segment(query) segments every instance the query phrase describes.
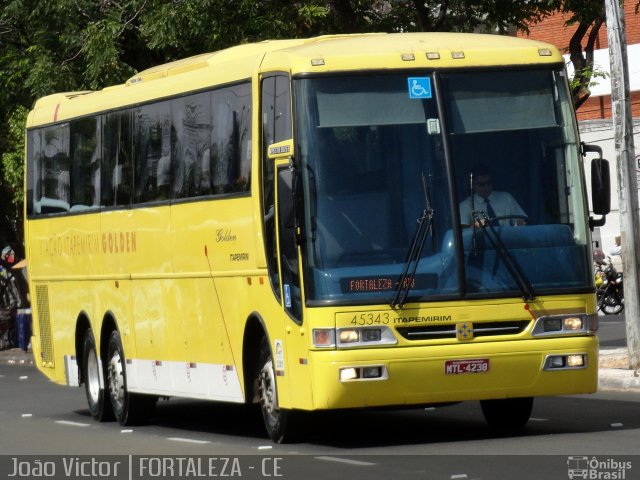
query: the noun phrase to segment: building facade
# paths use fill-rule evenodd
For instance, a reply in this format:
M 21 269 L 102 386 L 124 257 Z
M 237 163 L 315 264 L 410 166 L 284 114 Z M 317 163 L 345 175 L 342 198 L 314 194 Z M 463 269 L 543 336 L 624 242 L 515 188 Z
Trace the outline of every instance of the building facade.
M 599 74 L 592 79 L 591 95 L 587 101 L 580 106 L 577 112 L 582 141 L 600 146 L 603 150 L 604 157 L 610 160 L 612 185 L 612 209 L 604 226 L 594 230 L 594 239 L 607 255 L 613 249 L 615 236 L 620 235 L 618 172 L 611 109 L 611 90 L 610 63 L 606 25 L 602 24 L 595 43 L 594 60 L 594 70 Z M 636 153 L 634 164 L 640 184 L 640 13 L 635 12 L 637 2 L 627 0 L 624 4 L 631 107 L 634 129 L 634 140 Z M 569 59 L 569 42 L 576 29 L 575 25 L 565 26 L 569 16 L 559 12 L 529 26 L 529 32 L 518 32 L 517 36 L 543 41 L 553 44 L 565 54 L 569 76 L 573 76 L 573 67 Z M 587 178 L 591 169 L 586 168 Z

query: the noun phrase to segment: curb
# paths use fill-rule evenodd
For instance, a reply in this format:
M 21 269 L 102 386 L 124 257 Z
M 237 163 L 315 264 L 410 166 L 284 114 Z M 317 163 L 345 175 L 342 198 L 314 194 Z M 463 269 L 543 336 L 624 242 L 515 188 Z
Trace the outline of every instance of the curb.
M 599 368 L 599 380 L 598 391 L 631 391 L 640 392 L 640 370 L 634 370 L 614 368 Z
M 629 364 L 628 349 L 624 347 L 616 348 L 601 348 L 599 352 L 599 372 L 598 391 L 627 391 L 640 392 L 640 370 L 635 370 L 629 369 Z

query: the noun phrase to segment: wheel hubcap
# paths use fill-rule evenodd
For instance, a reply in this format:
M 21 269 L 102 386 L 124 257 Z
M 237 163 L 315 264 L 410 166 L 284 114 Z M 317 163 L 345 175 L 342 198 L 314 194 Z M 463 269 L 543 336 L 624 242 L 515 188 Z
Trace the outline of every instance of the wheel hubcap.
M 87 365 L 87 391 L 90 397 L 90 401 L 94 404 L 99 401 L 100 385 L 99 367 L 95 350 L 91 350 L 88 356 Z
M 263 367 L 260 373 L 259 382 L 259 389 L 260 401 L 264 411 L 268 412 L 271 416 L 275 416 L 278 408 L 275 384 L 275 379 L 272 360 L 268 360 Z
M 121 358 L 119 352 L 115 352 L 109 362 L 108 371 L 109 369 L 109 388 L 114 408 L 121 410 L 124 404 L 124 385 L 123 368 Z

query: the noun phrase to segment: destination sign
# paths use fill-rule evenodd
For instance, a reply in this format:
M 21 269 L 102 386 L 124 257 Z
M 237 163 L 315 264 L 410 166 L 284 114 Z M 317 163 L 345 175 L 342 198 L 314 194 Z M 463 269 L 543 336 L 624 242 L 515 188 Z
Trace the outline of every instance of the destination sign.
M 341 292 L 345 293 L 364 293 L 394 291 L 398 286 L 399 278 L 386 276 L 370 276 L 366 277 L 347 277 L 340 279 Z M 411 284 L 403 286 L 420 290 L 425 289 L 432 289 L 437 288 L 437 284 L 438 278 L 436 274 L 418 274 L 414 278 L 405 280 Z

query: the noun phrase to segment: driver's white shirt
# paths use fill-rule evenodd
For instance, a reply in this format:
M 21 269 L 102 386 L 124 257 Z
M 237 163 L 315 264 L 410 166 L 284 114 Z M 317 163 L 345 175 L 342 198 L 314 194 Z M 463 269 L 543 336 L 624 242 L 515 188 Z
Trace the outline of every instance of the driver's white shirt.
M 526 217 L 527 215 L 510 193 L 499 191 L 492 191 L 488 198 L 493 209 L 497 217 L 509 216 Z M 473 225 L 472 213 L 472 206 L 471 197 L 468 197 L 459 205 L 461 222 L 467 225 Z M 477 194 L 474 194 L 474 203 L 473 208 L 478 212 L 486 212 L 486 206 L 485 199 Z M 506 218 L 499 221 L 501 226 L 517 225 L 519 218 Z

